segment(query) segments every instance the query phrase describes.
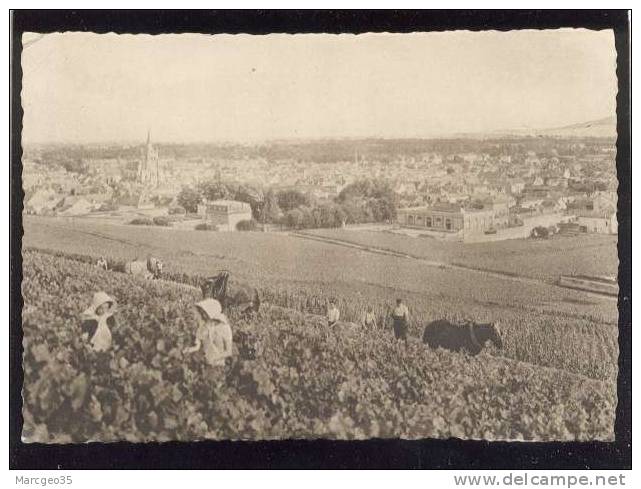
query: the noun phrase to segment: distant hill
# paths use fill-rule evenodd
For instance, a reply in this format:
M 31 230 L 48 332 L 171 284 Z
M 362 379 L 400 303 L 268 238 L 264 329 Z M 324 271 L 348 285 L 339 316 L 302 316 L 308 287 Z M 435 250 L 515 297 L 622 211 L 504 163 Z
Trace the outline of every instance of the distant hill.
M 507 130 L 496 131 L 492 134 L 495 136 L 541 136 L 564 137 L 616 137 L 616 116 L 599 119 L 565 126 L 541 129 L 531 128 L 519 128 Z
M 616 129 L 616 116 L 604 118 L 565 126 L 550 128 L 544 128 L 520 127 L 496 130 L 489 132 L 467 133 L 455 133 L 449 137 L 467 139 L 510 138 L 528 138 L 540 136 L 553 137 L 582 138 L 598 137 L 609 138 L 615 138 L 617 134 Z
M 536 135 L 576 137 L 616 137 L 616 117 L 612 116 L 596 120 L 549 129 L 535 130 Z

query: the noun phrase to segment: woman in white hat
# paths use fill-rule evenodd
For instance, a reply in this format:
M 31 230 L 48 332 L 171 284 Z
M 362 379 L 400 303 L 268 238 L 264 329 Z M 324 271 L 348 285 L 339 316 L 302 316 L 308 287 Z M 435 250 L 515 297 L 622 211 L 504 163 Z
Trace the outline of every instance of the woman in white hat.
M 232 356 L 232 333 L 231 328 L 226 317 L 222 312 L 221 304 L 217 300 L 209 298 L 195 304 L 195 313 L 198 324 L 198 329 L 196 335 L 196 341 L 195 345 L 184 350 L 186 354 L 199 351 L 202 346 L 207 363 L 212 366 L 225 366 L 225 358 Z
M 104 291 L 100 291 L 94 294 L 91 305 L 82 314 L 82 324 L 83 334 L 89 341 L 92 347 L 96 351 L 106 351 L 111 347 L 112 341 L 112 337 L 110 329 L 115 323 L 113 315 L 115 311 L 115 300 L 108 295 Z

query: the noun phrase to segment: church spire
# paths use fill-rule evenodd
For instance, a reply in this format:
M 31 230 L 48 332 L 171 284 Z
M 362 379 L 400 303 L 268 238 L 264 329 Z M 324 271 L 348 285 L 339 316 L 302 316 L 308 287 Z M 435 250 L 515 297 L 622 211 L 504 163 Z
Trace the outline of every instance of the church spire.
M 159 183 L 164 177 L 162 169 L 160 165 L 158 152 L 153 146 L 151 142 L 151 131 L 148 127 L 146 146 L 143 148 L 140 162 L 138 168 L 138 182 L 147 185 L 154 187 L 157 187 Z

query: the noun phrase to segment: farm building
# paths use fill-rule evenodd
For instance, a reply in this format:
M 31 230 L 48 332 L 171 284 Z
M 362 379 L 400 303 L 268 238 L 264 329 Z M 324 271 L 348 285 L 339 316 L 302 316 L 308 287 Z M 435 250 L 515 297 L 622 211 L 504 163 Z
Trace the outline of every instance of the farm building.
M 218 229 L 224 231 L 235 231 L 237 224 L 241 221 L 252 219 L 252 211 L 250 205 L 245 202 L 229 200 L 215 200 L 198 205 L 198 214 L 202 216 L 208 222 L 217 226 Z
M 616 214 L 616 212 L 596 212 L 588 213 L 584 212 L 577 215 L 577 222 L 581 230 L 585 232 L 603 234 L 617 234 L 618 230 L 618 224 Z
M 573 210 L 576 217 L 576 221 L 583 232 L 606 234 L 616 234 L 618 231 L 618 226 L 616 212 L 616 196 L 613 197 L 605 194 L 597 194 L 586 202 L 588 203 L 580 202 L 578 205 L 575 201 Z
M 507 205 L 488 206 L 482 209 L 468 208 L 455 204 L 436 204 L 430 207 L 421 207 L 401 209 L 397 211 L 399 224 L 406 227 L 419 228 L 428 230 L 453 233 L 462 231 L 473 233 L 481 233 L 492 228 L 500 229 L 507 226 L 509 217 Z

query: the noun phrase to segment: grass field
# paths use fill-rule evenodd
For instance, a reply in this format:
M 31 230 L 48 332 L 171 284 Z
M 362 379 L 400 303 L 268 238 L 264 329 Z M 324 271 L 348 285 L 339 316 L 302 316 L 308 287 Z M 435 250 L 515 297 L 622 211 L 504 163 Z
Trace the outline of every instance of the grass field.
M 578 237 L 557 237 L 547 240 L 531 240 L 527 239 L 499 241 L 490 243 L 476 243 L 446 242 L 428 238 L 410 238 L 387 232 L 332 229 L 319 229 L 305 232 L 313 235 L 396 251 L 431 260 L 460 265 L 472 268 L 489 270 L 554 282 L 563 274 L 572 275 L 576 274 L 617 276 L 618 268 L 617 237 L 608 235 L 586 235 Z
M 542 283 L 524 283 L 473 272 L 440 269 L 402 258 L 378 255 L 324 243 L 301 239 L 282 234 L 252 233 L 212 233 L 100 225 L 78 222 L 71 224 L 56 220 L 26 218 L 24 246 L 96 257 L 103 254 L 118 260 L 131 260 L 151 253 L 164 259 L 168 273 L 176 275 L 183 273 L 204 277 L 222 268 L 231 270 L 234 278 L 257 286 L 268 301 L 282 306 L 320 314 L 328 297 L 337 297 L 343 318 L 357 321 L 366 305 L 372 304 L 382 320 L 397 295 L 403 295 L 412 314 L 411 333 L 419 337 L 426 322 L 463 315 L 478 321 L 500 321 L 506 333 L 504 356 L 517 360 L 611 381 L 616 378 L 618 351 L 616 301 Z

